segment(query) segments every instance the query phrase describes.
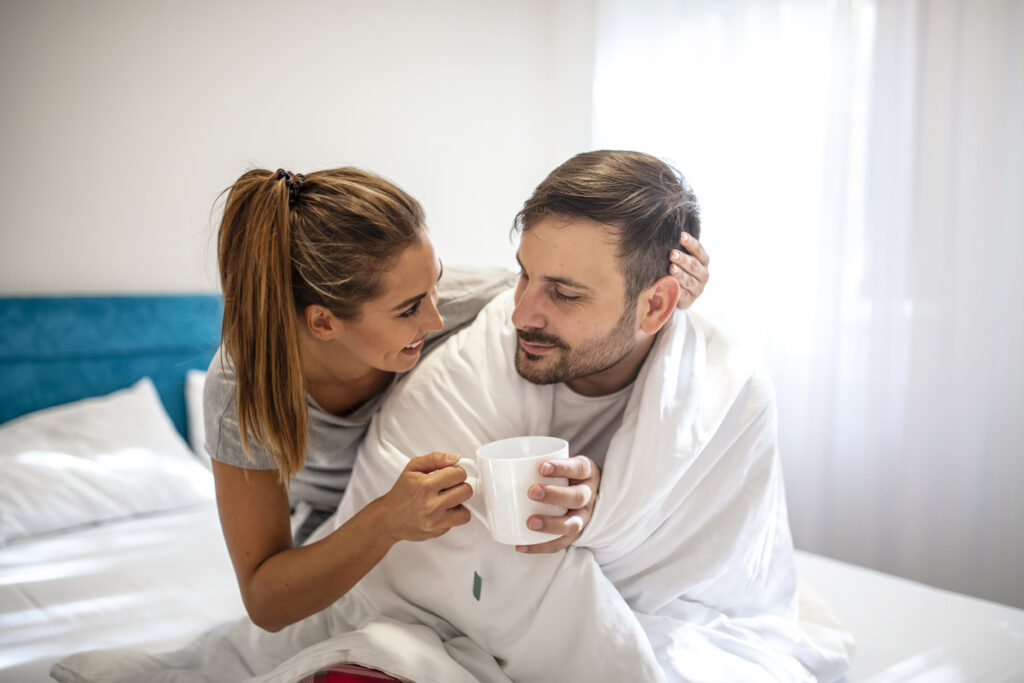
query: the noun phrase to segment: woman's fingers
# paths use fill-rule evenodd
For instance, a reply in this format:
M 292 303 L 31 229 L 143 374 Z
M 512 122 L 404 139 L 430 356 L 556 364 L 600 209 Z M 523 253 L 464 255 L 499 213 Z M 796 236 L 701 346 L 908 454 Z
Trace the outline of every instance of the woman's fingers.
M 680 243 L 683 248 L 671 250 L 669 272 L 679 282 L 681 290 L 677 308 L 686 309 L 702 294 L 709 278 L 709 256 L 697 239 L 686 233 L 682 233 Z
M 439 469 L 449 467 L 457 462 L 461 458 L 457 455 L 438 452 L 435 452 L 412 458 L 406 465 L 404 470 L 425 473 L 429 473 Z
M 681 236 L 680 243 L 686 250 L 691 255 L 701 264 L 706 268 L 709 266 L 709 256 L 698 239 L 689 234 L 684 232 Z

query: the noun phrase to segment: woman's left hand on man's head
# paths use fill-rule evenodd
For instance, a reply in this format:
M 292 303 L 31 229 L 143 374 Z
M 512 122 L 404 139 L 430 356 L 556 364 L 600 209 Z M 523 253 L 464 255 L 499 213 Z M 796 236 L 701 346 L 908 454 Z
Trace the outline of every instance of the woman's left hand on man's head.
M 681 236 L 680 243 L 682 248 L 672 250 L 670 257 L 669 273 L 680 283 L 681 289 L 680 295 L 677 305 L 678 309 L 687 309 L 702 293 L 709 279 L 709 256 L 696 238 L 684 232 Z
M 582 454 L 571 458 L 550 460 L 542 464 L 540 474 L 545 477 L 568 478 L 568 486 L 533 484 L 528 493 L 531 499 L 567 508 L 568 512 L 562 516 L 531 515 L 526 523 L 533 530 L 560 535 L 559 537 L 541 544 L 516 546 L 517 551 L 525 553 L 552 553 L 566 548 L 578 539 L 591 519 L 600 483 L 601 471 L 591 459 Z

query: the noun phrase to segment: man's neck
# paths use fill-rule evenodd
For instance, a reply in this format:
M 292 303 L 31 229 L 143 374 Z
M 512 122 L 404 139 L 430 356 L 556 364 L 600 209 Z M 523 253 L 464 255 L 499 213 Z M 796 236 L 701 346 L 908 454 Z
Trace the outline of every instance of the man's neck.
M 573 391 L 583 396 L 593 397 L 609 395 L 622 389 L 634 381 L 640 370 L 657 336 L 652 335 L 638 343 L 630 352 L 611 367 L 599 373 L 592 375 L 567 381 L 566 386 Z

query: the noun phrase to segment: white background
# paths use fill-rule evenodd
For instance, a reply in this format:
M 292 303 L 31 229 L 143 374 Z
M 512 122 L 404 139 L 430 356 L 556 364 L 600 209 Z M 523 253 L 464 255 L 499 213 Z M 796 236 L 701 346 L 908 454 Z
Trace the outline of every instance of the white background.
M 368 168 L 396 182 L 423 203 L 438 251 L 446 262 L 512 265 L 511 219 L 529 193 L 550 169 L 589 145 L 593 3 L 578 0 L 497 2 L 387 0 L 382 2 L 268 1 L 177 2 L 21 0 L 0 3 L 0 150 L 0 294 L 217 291 L 214 201 L 240 174 L 251 167 L 286 168 L 298 172 L 347 165 Z

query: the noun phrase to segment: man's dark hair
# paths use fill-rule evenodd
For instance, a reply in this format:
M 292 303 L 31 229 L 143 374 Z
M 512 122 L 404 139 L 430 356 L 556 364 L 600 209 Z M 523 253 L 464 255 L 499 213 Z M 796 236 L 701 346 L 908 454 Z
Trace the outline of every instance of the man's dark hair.
M 667 273 L 670 249 L 679 248 L 680 233 L 684 231 L 699 239 L 700 231 L 699 205 L 692 190 L 681 173 L 668 164 L 650 155 L 632 151 L 601 150 L 576 155 L 551 172 L 534 191 L 515 218 L 513 232 L 527 232 L 547 215 L 563 215 L 571 218 L 584 217 L 610 226 L 618 231 L 620 269 L 626 281 L 626 302 L 635 302 L 641 292 Z

